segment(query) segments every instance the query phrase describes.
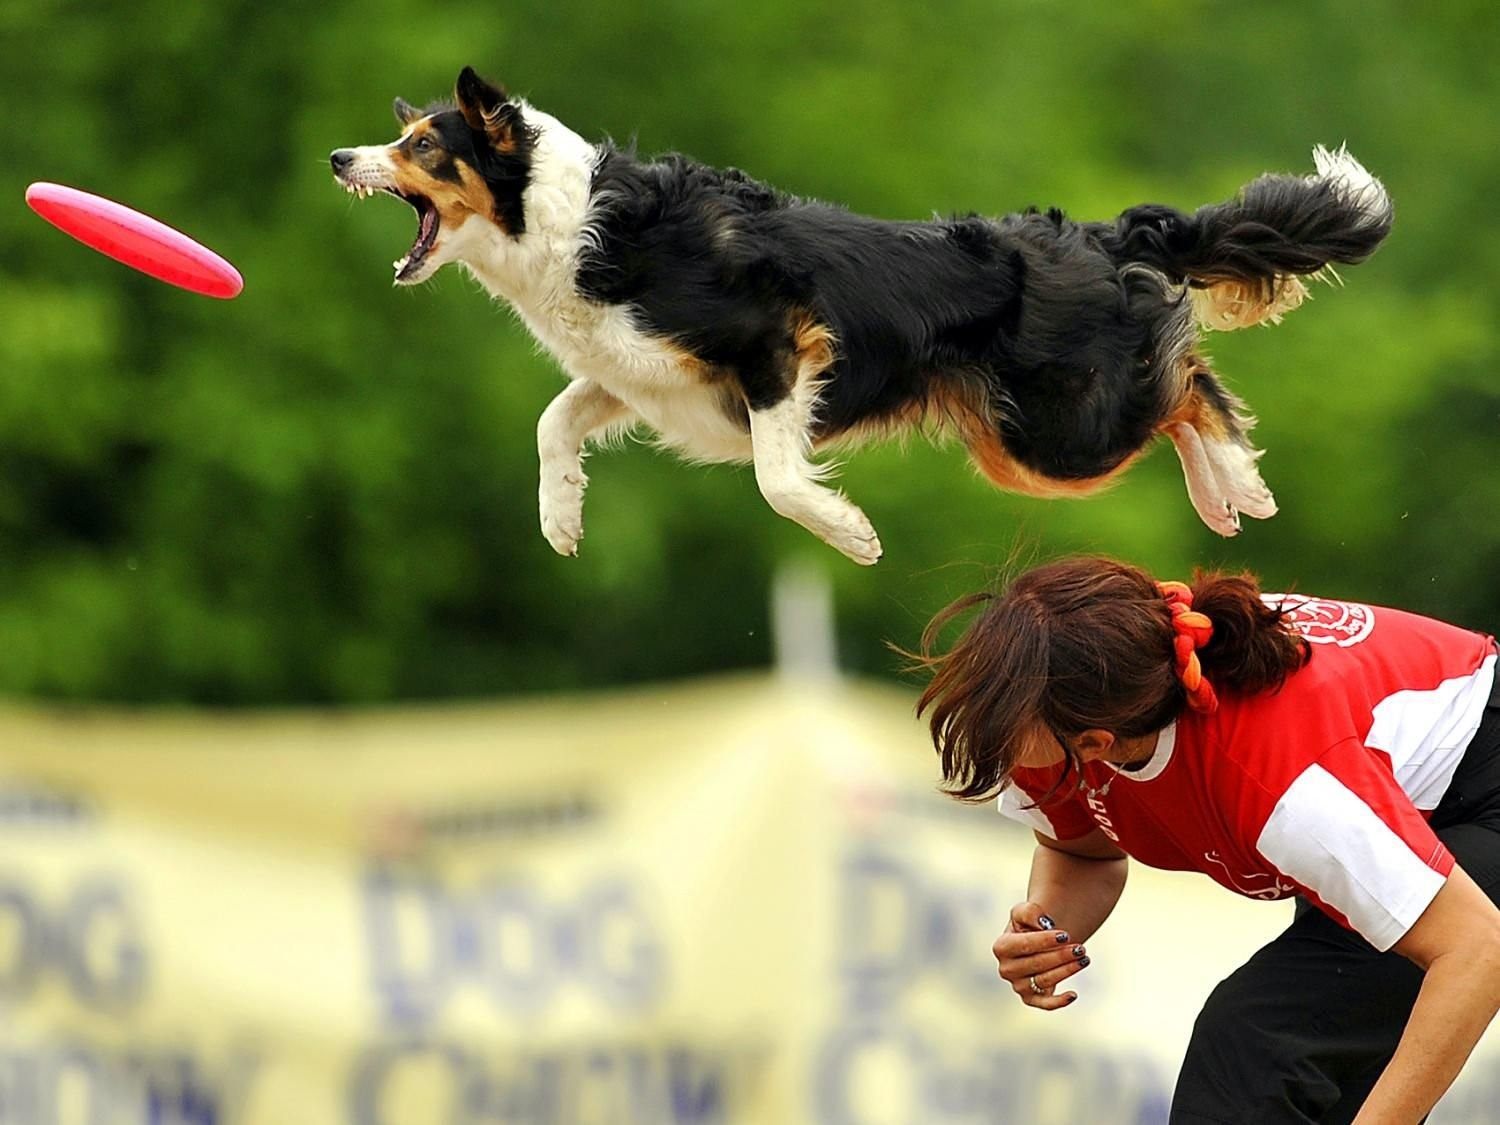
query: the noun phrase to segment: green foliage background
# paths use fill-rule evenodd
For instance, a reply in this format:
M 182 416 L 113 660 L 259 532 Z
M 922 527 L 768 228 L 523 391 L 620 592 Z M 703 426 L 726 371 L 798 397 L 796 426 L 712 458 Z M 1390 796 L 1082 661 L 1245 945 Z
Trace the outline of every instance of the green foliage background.
M 1171 576 L 1200 563 L 1255 567 L 1268 583 L 1403 605 L 1488 629 L 1500 628 L 1500 372 L 1495 284 L 1500 274 L 1498 8 L 1485 2 L 1292 4 L 793 0 L 447 4 L 401 0 L 320 3 L 0 0 L 0 89 L 9 128 L 0 184 L 0 690 L 13 696 L 232 704 L 365 701 L 585 687 L 759 665 L 767 661 L 766 590 L 779 563 L 806 556 L 836 580 L 843 659 L 857 670 L 894 672 L 884 639 L 910 643 L 932 610 L 986 578 L 1019 539 L 1035 557 L 1082 549 L 1122 555 Z M 1395 234 L 1379 255 L 1276 328 L 1214 338 L 1217 363 L 1259 412 L 1264 471 L 1283 512 L 1227 543 L 1200 526 L 1187 502 L 1175 456 L 1163 445 L 1106 497 L 1052 504 L 1001 495 L 977 480 L 959 449 L 875 447 L 851 457 L 842 481 L 880 528 L 888 554 L 873 572 L 854 567 L 769 511 L 746 470 L 693 468 L 634 444 L 594 457 L 582 557 L 555 558 L 535 527 L 534 421 L 562 379 L 515 322 L 455 273 L 414 292 L 391 289 L 389 265 L 412 238 L 411 213 L 393 200 L 357 205 L 330 182 L 328 150 L 392 137 L 391 97 L 438 97 L 469 62 L 580 130 L 742 167 L 785 188 L 889 217 L 1058 204 L 1079 217 L 1105 217 L 1146 199 L 1188 206 L 1223 198 L 1263 169 L 1308 170 L 1311 144 L 1344 142 L 1387 183 L 1398 206 Z M 248 280 L 239 300 L 213 303 L 146 280 L 73 244 L 23 207 L 23 187 L 44 178 L 102 192 L 161 216 L 226 253 Z

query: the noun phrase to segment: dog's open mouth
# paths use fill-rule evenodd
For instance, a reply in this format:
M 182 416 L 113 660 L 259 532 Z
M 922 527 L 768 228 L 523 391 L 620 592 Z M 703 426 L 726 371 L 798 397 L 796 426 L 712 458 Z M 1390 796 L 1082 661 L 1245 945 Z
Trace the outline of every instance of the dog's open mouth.
M 393 264 L 397 283 L 416 281 L 428 256 L 435 246 L 441 225 L 439 212 L 432 200 L 422 194 L 404 192 L 387 183 L 379 183 L 385 176 L 364 174 L 357 172 L 352 175 L 335 163 L 335 177 L 345 190 L 361 198 L 367 198 L 378 193 L 389 194 L 408 203 L 418 214 L 418 231 L 410 250 Z
M 394 262 L 395 278 L 398 282 L 411 279 L 418 273 L 427 255 L 435 244 L 440 224 L 438 211 L 429 199 L 419 194 L 409 194 L 390 189 L 384 189 L 412 206 L 417 213 L 419 222 L 417 234 L 412 246 L 406 255 Z

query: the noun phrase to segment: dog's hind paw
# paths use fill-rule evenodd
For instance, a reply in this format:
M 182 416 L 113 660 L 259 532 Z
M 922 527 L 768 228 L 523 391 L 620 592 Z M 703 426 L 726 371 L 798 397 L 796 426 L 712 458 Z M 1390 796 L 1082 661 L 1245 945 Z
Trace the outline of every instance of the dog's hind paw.
M 1233 505 L 1227 502 L 1219 504 L 1195 504 L 1195 509 L 1205 524 L 1219 535 L 1229 538 L 1237 536 L 1241 530 L 1239 513 Z
M 1276 514 L 1278 506 L 1255 466 L 1259 454 L 1241 442 L 1218 439 L 1206 441 L 1190 424 L 1182 423 L 1167 428 L 1165 432 L 1175 446 L 1183 467 L 1188 494 L 1195 511 L 1209 528 L 1226 538 L 1238 535 L 1241 529 L 1240 514 L 1257 519 L 1266 519 Z
M 1225 503 L 1247 516 L 1257 519 L 1266 519 L 1275 515 L 1278 509 L 1273 495 L 1258 471 L 1257 464 L 1260 454 L 1242 443 L 1210 440 L 1204 442 L 1204 448 Z
M 1267 519 L 1277 514 L 1278 507 L 1271 491 L 1262 481 L 1257 481 L 1258 487 L 1250 487 L 1233 491 L 1229 498 L 1229 503 L 1245 515 L 1255 519 Z

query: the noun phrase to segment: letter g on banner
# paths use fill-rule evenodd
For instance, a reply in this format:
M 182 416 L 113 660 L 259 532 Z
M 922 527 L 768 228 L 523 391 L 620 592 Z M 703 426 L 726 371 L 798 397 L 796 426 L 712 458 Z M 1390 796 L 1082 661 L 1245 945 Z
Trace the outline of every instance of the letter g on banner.
M 135 1004 L 144 993 L 147 973 L 147 956 L 140 925 L 124 883 L 115 876 L 97 875 L 79 880 L 61 903 L 49 903 L 40 891 L 18 876 L 0 877 L 0 1002 L 18 1004 L 28 1000 L 49 971 L 62 975 L 74 1000 L 93 1009 L 117 1011 Z

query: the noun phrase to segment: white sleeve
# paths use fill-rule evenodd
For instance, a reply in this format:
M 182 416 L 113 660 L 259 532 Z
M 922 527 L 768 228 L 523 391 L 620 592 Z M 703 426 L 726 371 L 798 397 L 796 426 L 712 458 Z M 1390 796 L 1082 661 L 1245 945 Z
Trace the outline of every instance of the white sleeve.
M 1278 801 L 1257 839 L 1257 849 L 1266 860 L 1340 914 L 1377 949 L 1385 952 L 1411 928 L 1441 888 L 1452 863 L 1445 848 L 1424 824 L 1419 832 L 1409 822 L 1403 835 L 1370 802 L 1316 762 L 1299 775 Z

